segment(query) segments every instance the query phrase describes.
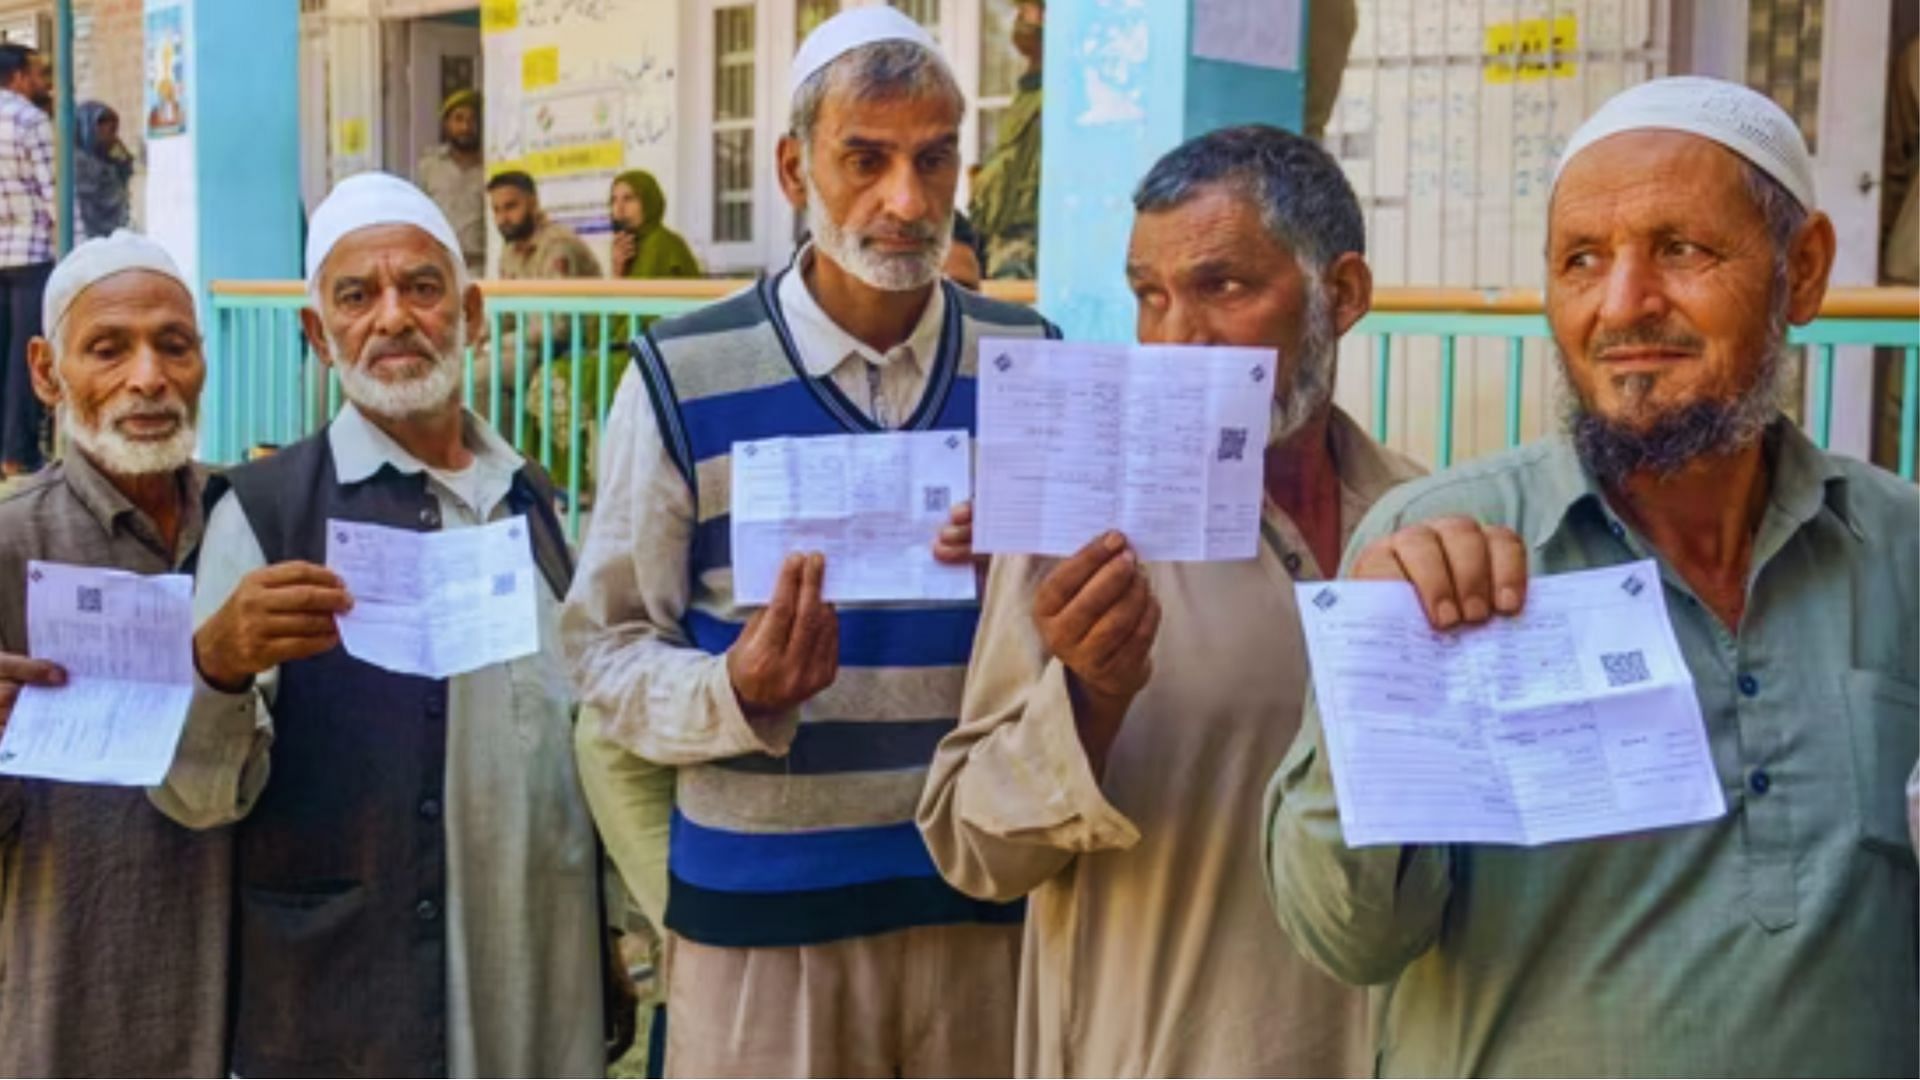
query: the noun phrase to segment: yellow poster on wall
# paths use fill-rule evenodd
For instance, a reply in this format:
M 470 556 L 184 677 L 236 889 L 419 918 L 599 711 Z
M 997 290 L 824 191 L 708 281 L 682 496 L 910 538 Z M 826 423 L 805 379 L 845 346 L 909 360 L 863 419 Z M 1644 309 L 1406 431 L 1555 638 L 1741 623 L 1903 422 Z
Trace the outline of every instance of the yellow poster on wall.
M 369 140 L 369 125 L 365 118 L 345 118 L 337 124 L 335 153 L 341 156 L 357 156 L 367 152 Z
M 531 92 L 555 85 L 559 82 L 560 72 L 559 50 L 557 45 L 547 45 L 526 50 L 522 55 L 522 89 Z
M 1575 15 L 1565 14 L 1550 19 L 1529 19 L 1488 25 L 1485 34 L 1484 78 L 1487 83 L 1503 83 L 1572 78 L 1577 70 L 1576 54 L 1578 45 L 1577 22 Z
M 483 0 L 481 8 L 481 25 L 483 33 L 494 33 L 513 29 L 519 25 L 518 0 Z

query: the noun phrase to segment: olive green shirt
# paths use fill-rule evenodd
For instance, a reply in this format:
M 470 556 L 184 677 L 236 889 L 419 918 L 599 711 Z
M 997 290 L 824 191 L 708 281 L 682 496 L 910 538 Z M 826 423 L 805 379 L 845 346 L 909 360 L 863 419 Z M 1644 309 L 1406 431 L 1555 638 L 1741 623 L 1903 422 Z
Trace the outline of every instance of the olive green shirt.
M 1694 680 L 1729 813 L 1708 824 L 1533 848 L 1484 845 L 1346 847 L 1314 706 L 1268 791 L 1265 854 L 1275 909 L 1297 947 L 1340 979 L 1377 985 L 1378 1069 L 1385 1075 L 1915 1075 L 1920 1072 L 1915 856 L 1906 832 L 1904 781 L 1916 758 L 1916 564 L 1920 551 L 1920 494 L 1888 473 L 1819 451 L 1785 422 L 1768 435 L 1772 491 L 1757 533 L 1744 617 L 1732 633 L 1660 559 L 1671 621 Z M 1527 543 L 1536 576 L 1660 556 L 1611 512 L 1568 441 L 1555 438 L 1401 487 L 1378 503 L 1353 538 L 1348 553 L 1405 524 L 1453 513 L 1515 528 Z

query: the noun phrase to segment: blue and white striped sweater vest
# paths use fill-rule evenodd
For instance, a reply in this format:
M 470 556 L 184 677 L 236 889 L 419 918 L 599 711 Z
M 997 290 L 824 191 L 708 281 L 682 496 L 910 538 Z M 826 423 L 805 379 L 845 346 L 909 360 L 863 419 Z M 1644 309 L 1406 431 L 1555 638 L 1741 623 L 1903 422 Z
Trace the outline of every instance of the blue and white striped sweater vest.
M 1021 908 L 967 899 L 940 880 L 914 824 L 914 812 L 936 744 L 957 722 L 978 613 L 976 605 L 923 603 L 841 608 L 839 671 L 835 684 L 805 706 L 788 756 L 749 755 L 679 770 L 670 853 L 669 929 L 692 940 L 722 946 L 779 946 L 817 943 L 925 925 L 1018 921 Z M 729 543 L 730 447 L 735 441 L 877 430 L 829 381 L 806 377 L 778 308 L 776 278 L 682 318 L 663 320 L 634 344 L 635 364 L 646 381 L 666 445 L 695 493 L 696 529 L 691 558 L 692 592 L 683 630 L 697 647 L 717 655 L 731 645 L 750 613 L 733 604 Z M 945 284 L 947 314 L 925 396 L 902 429 L 974 429 L 974 374 L 980 337 L 1052 336 L 1052 327 L 1028 309 L 991 302 Z

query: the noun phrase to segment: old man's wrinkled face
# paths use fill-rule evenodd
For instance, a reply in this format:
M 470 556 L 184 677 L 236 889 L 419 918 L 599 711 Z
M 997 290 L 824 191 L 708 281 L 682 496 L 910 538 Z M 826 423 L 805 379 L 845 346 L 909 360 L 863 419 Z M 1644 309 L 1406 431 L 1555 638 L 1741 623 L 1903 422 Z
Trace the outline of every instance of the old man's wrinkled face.
M 343 393 L 359 407 L 386 418 L 400 419 L 448 407 L 460 389 L 469 326 L 479 304 L 477 288 L 462 296 L 455 267 L 449 253 L 425 231 L 410 225 L 373 226 L 352 232 L 338 242 L 327 257 L 318 281 L 318 313 L 309 311 L 305 318 L 309 341 L 338 372 Z
M 36 339 L 30 352 L 36 390 L 44 402 L 58 410 L 66 436 L 104 471 L 124 477 L 174 471 L 190 462 L 195 447 L 197 408 L 206 370 L 192 299 L 176 279 L 153 271 L 131 270 L 104 277 L 77 294 L 55 331 L 58 353 L 49 339 Z
M 1672 472 L 1699 456 L 1734 451 L 1753 442 L 1777 416 L 1790 371 L 1783 358 L 1787 327 L 1817 315 L 1832 262 L 1833 232 L 1824 215 L 1813 213 L 1780 245 L 1743 160 L 1707 138 L 1672 131 L 1635 131 L 1609 136 L 1570 160 L 1556 185 L 1549 220 L 1547 314 L 1574 397 L 1571 424 L 1589 463 L 1609 482 L 1630 471 Z
M 1330 301 L 1321 281 L 1303 267 L 1293 253 L 1271 234 L 1256 204 L 1226 184 L 1215 184 L 1171 208 L 1136 215 L 1125 269 L 1137 303 L 1137 338 L 1143 344 L 1231 345 L 1270 348 L 1279 351 L 1273 441 L 1283 439 L 1306 424 L 1331 399 L 1338 333 Z

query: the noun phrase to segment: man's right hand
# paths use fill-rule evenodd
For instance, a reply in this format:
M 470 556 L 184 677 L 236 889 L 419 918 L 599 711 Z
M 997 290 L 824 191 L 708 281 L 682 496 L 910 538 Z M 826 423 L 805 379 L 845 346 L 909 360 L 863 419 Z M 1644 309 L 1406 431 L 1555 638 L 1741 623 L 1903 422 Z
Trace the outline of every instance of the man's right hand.
M 798 707 L 833 683 L 837 676 L 839 639 L 836 610 L 821 598 L 825 561 L 823 554 L 789 555 L 783 562 L 770 603 L 752 616 L 726 656 L 726 668 L 737 700 L 749 721 L 769 720 Z
M 1495 615 L 1517 615 L 1524 606 L 1528 574 L 1528 553 L 1524 542 L 1514 530 L 1503 526 L 1487 526 L 1462 515 L 1452 515 L 1410 525 L 1370 542 L 1354 559 L 1347 575 L 1351 579 L 1405 581 L 1413 586 L 1433 628 L 1439 630 L 1483 623 Z
M 326 567 L 299 561 L 265 566 L 246 575 L 224 605 L 194 633 L 195 663 L 209 686 L 232 693 L 245 688 L 253 677 L 283 663 L 303 659 L 328 651 L 340 642 L 335 616 L 349 610 L 353 604 L 341 579 Z
M 4 732 L 7 720 L 22 687 L 29 685 L 57 687 L 66 683 L 66 671 L 53 662 L 7 653 L 0 653 L 0 732 Z
M 611 248 L 611 263 L 614 277 L 624 277 L 635 253 L 635 242 L 632 234 L 623 229 L 615 230 Z
M 1072 677 L 1076 725 L 1096 775 L 1103 773 L 1106 754 L 1133 699 L 1151 678 L 1151 653 L 1162 615 L 1139 559 L 1119 532 L 1108 531 L 1053 568 L 1041 582 L 1035 596 L 1033 618 L 1049 653 L 1060 660 Z

